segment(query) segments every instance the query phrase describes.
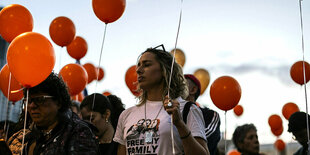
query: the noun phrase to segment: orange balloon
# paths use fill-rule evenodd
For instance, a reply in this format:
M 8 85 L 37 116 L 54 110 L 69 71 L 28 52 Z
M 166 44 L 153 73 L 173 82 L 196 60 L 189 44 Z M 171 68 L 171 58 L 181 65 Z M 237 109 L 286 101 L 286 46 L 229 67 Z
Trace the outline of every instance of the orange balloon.
M 282 120 L 280 116 L 276 114 L 271 115 L 268 119 L 268 123 L 271 128 L 272 129 L 276 130 L 281 128 L 282 126 L 283 128 L 282 124 Z
M 7 97 L 9 101 L 15 102 L 21 100 L 23 97 L 23 91 L 21 89 L 22 87 L 14 77 L 9 70 L 7 63 L 1 70 L 0 73 L 0 88 L 5 96 Z M 8 90 L 10 84 L 10 92 L 8 95 Z M 11 80 L 10 77 L 10 73 L 11 75 Z
M 170 51 L 171 54 L 175 56 L 175 61 L 181 66 L 183 67 L 185 63 L 185 59 L 186 60 L 184 52 L 180 49 L 174 49 Z M 175 55 L 174 54 L 175 51 Z
M 88 78 L 86 70 L 80 65 L 78 64 L 68 64 L 62 68 L 59 73 L 59 76 L 61 76 L 67 85 L 69 89 L 70 96 L 73 96 L 78 94 L 84 90 L 87 84 L 87 80 Z
M 73 22 L 68 18 L 63 16 L 62 16 L 55 18 L 51 23 L 49 29 L 49 33 L 52 40 L 58 45 L 62 47 L 65 46 L 69 45 L 73 40 L 75 36 L 76 32 L 75 26 Z
M 104 77 L 104 72 L 103 68 L 99 67 L 96 69 L 100 68 L 99 69 L 98 81 L 101 81 Z
M 271 128 L 271 132 L 276 136 L 280 136 L 283 132 L 283 126 L 281 126 L 281 127 L 277 129 L 275 128 Z
M 299 84 L 302 85 L 304 84 L 304 80 L 303 67 L 303 61 L 299 61 L 295 63 L 291 66 L 290 73 L 291 77 L 293 80 L 294 81 Z M 305 70 L 306 84 L 310 79 L 310 67 L 309 63 L 308 63 L 305 61 L 304 60 Z
M 12 4 L 3 8 L 0 12 L 0 34 L 7 42 L 11 42 L 14 38 L 21 34 L 25 32 L 31 32 L 33 28 L 33 19 L 31 14 L 28 10 L 28 9 L 21 5 L 17 4 Z
M 294 103 L 291 102 L 287 103 L 283 106 L 282 111 L 282 113 L 285 118 L 286 119 L 288 120 L 290 116 L 294 113 L 301 110 L 299 110 L 299 107 Z
M 97 71 L 94 65 L 90 63 L 87 63 L 83 65 L 83 66 L 87 73 L 88 77 L 88 83 L 90 83 L 94 80 L 97 79 Z
M 237 80 L 236 81 L 233 77 L 227 76 L 222 76 L 215 80 L 211 86 L 210 91 L 210 96 L 214 104 L 220 109 L 226 111 L 231 109 L 235 107 L 238 103 L 241 97 L 241 88 Z
M 241 116 L 243 113 L 243 107 L 240 105 L 236 105 L 233 110 L 236 116 Z
M 137 91 L 137 80 L 136 65 L 134 65 L 130 67 L 127 71 L 125 77 L 125 81 L 127 86 L 132 93 L 133 95 L 138 96 L 139 96 L 139 93 Z
M 241 153 L 234 149 L 234 150 L 229 151 L 227 154 L 228 155 L 241 155 Z
M 274 147 L 279 151 L 283 151 L 285 148 L 285 142 L 281 139 L 277 139 L 274 144 Z
M 110 23 L 111 23 L 119 19 L 122 15 L 125 9 L 126 3 L 126 1 L 124 0 L 92 0 L 92 4 L 93 10 L 96 16 L 102 21 L 107 24 Z
M 111 93 L 107 91 L 106 91 L 102 93 L 103 95 L 107 96 L 111 95 Z
M 201 85 L 201 90 L 200 94 L 203 94 L 208 86 L 210 81 L 210 76 L 208 71 L 202 68 L 199 69 L 198 69 L 194 72 L 194 76 L 198 79 Z
M 53 69 L 55 64 L 55 55 L 53 47 L 49 40 L 41 34 L 33 32 L 26 32 L 16 37 L 12 42 L 8 48 L 7 57 L 8 65 L 11 72 L 18 82 L 22 84 L 25 87 L 29 88 L 37 85 L 43 81 L 49 76 Z
M 76 100 L 77 101 L 82 102 L 82 101 L 84 98 L 83 91 L 82 91 L 76 95 L 72 96 L 71 97 L 72 100 Z
M 81 37 L 80 36 L 76 36 L 76 37 L 66 48 L 69 55 L 73 58 L 77 60 L 79 60 L 85 56 L 87 52 L 88 48 L 87 42 Z

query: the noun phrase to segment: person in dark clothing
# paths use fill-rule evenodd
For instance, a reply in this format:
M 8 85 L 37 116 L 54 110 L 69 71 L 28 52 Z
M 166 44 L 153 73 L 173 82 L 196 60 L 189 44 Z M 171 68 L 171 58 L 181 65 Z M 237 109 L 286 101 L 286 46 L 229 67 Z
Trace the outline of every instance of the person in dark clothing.
M 289 117 L 288 132 L 291 132 L 293 135 L 293 139 L 297 141 L 299 141 L 297 142 L 303 146 L 295 152 L 294 155 L 308 155 L 309 153 L 308 141 L 307 128 L 307 118 L 308 120 L 308 127 L 310 127 L 310 116 L 308 115 L 304 112 L 295 112 Z
M 35 154 L 33 155 L 42 154 L 46 155 L 65 154 L 97 154 L 98 146 L 95 139 L 95 136 L 87 123 L 83 121 L 74 113 L 70 110 L 71 100 L 66 86 L 62 79 L 52 72 L 43 82 L 36 86 L 24 90 L 24 95 L 23 106 L 28 114 L 30 115 L 32 122 L 26 130 L 23 129 L 11 136 L 7 143 L 9 146 L 13 154 L 20 154 L 22 150 L 24 154 Z M 25 134 L 24 143 L 22 142 L 24 133 Z
M 104 155 L 116 155 L 117 153 L 117 143 L 112 140 L 114 135 L 119 115 L 124 109 L 121 99 L 114 95 L 105 96 L 101 94 L 97 93 L 94 93 L 84 98 L 80 106 L 82 118 L 86 121 L 90 121 L 97 129 L 95 133 L 97 137 L 97 141 L 99 142 L 99 153 L 97 154 Z

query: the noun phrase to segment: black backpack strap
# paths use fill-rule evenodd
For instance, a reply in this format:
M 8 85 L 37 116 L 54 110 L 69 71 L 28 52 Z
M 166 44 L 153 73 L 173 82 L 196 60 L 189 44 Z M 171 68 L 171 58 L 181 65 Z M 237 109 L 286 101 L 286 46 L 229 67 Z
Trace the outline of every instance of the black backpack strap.
M 183 109 L 182 116 L 183 116 L 183 120 L 185 123 L 186 125 L 187 121 L 187 118 L 190 108 L 192 104 L 196 104 L 194 102 L 190 102 L 190 101 L 186 103 Z

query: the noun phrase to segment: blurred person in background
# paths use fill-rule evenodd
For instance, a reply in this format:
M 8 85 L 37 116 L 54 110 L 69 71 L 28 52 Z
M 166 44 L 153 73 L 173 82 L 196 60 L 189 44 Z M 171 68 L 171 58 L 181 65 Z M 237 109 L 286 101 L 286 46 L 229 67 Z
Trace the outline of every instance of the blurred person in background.
M 307 131 L 307 117 L 308 119 L 308 127 L 310 127 L 310 116 L 303 112 L 298 111 L 298 112 L 293 113 L 289 118 L 288 128 L 288 132 L 292 133 L 293 135 L 293 139 L 297 141 L 299 141 L 297 142 L 303 146 L 295 152 L 294 155 L 308 155 L 310 154 L 309 150 L 308 141 L 308 136 L 309 128 Z
M 107 97 L 103 95 L 98 93 L 94 93 L 84 98 L 80 106 L 82 118 L 86 121 L 90 121 L 96 128 L 97 129 L 95 133 L 97 137 L 97 140 L 99 144 L 99 153 L 97 154 L 104 155 L 116 155 L 117 153 L 117 143 L 112 141 L 115 131 L 115 130 L 119 115 L 124 109 L 121 99 L 114 95 L 110 95 Z
M 71 107 L 72 112 L 76 113 L 80 118 L 82 118 L 81 115 L 80 109 L 80 105 L 81 103 L 80 102 L 75 100 L 71 100 L 71 104 L 72 102 L 70 109 Z
M 242 155 L 265 155 L 261 153 L 259 153 L 260 149 L 260 146 L 257 133 L 257 130 L 254 124 L 243 124 L 245 125 L 238 126 L 235 130 L 233 134 L 232 140 L 234 144 L 237 149 L 241 154 Z

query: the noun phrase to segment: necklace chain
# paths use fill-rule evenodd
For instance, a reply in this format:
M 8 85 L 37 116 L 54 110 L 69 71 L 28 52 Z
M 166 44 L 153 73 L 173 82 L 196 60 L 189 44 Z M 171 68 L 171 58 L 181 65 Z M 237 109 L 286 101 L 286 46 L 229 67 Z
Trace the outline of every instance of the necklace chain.
M 159 111 L 154 119 L 155 120 L 156 120 L 160 113 L 163 107 L 163 105 L 162 105 Z M 144 104 L 145 112 L 145 121 L 146 119 L 146 103 Z

